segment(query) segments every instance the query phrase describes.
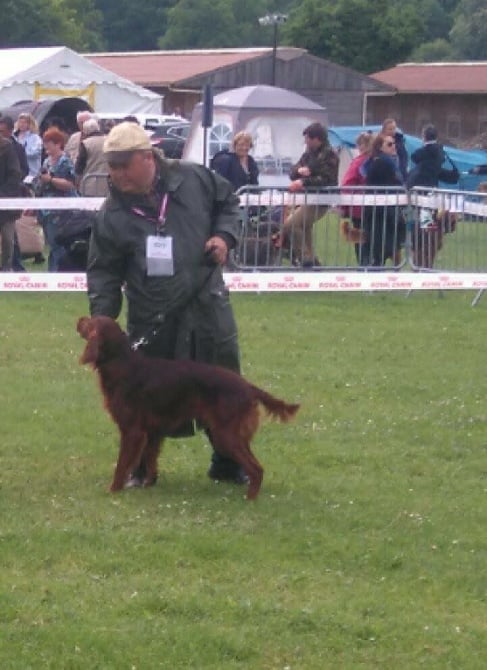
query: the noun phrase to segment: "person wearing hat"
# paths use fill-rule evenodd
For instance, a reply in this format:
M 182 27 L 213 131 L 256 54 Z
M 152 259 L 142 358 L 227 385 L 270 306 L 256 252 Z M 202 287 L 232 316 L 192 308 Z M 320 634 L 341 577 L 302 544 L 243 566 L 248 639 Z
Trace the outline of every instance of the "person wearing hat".
M 110 192 L 101 209 L 92 230 L 87 269 L 88 294 L 91 314 L 118 318 L 122 307 L 122 295 L 126 297 L 128 334 L 135 348 L 139 348 L 148 356 L 170 358 L 189 358 L 240 371 L 237 329 L 222 272 L 229 250 L 235 246 L 238 234 L 238 201 L 229 182 L 202 165 L 164 158 L 151 144 L 149 137 L 140 125 L 123 121 L 111 130 L 104 141 L 104 153 L 108 164 Z M 208 474 L 212 479 L 246 483 L 246 475 L 236 463 L 214 452 Z M 142 461 L 127 485 L 136 486 L 144 483 L 145 465 Z M 173 437 L 193 435 L 193 425 L 183 425 Z
M 329 143 L 327 130 L 321 123 L 315 122 L 306 127 L 303 133 L 305 140 L 306 150 L 290 171 L 291 182 L 288 190 L 293 193 L 305 191 L 303 190 L 336 186 L 338 182 L 338 156 Z M 321 206 L 304 205 L 295 209 L 293 213 L 286 219 L 283 225 L 283 239 L 284 245 L 289 246 L 293 261 L 303 267 L 311 267 L 319 263 L 313 252 L 312 236 L 314 222 L 323 216 L 329 207 Z

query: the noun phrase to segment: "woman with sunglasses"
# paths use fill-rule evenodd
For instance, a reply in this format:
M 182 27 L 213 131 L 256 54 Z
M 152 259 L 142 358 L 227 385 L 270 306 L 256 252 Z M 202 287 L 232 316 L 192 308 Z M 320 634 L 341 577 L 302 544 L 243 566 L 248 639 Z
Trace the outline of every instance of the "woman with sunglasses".
M 408 172 L 408 154 L 403 133 L 398 128 L 395 119 L 391 118 L 386 118 L 382 124 L 381 135 L 392 136 L 395 143 L 396 154 L 398 166 L 401 177 L 401 181 L 405 183 Z

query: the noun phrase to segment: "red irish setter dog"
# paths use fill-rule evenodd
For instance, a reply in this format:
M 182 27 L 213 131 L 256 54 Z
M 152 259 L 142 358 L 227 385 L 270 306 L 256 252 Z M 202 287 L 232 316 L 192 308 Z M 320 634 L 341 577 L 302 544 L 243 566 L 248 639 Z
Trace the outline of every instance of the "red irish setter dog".
M 149 358 L 138 352 L 132 350 L 127 336 L 113 319 L 103 316 L 83 317 L 78 320 L 77 330 L 87 343 L 80 360 L 81 364 L 90 364 L 98 373 L 106 408 L 120 429 L 120 448 L 111 488 L 112 492 L 121 490 L 143 457 L 148 466 L 144 486 L 152 485 L 157 480 L 157 460 L 162 440 L 188 420 L 196 420 L 211 433 L 213 446 L 219 453 L 234 460 L 243 468 L 249 479 L 247 498 L 252 500 L 258 495 L 263 477 L 263 468 L 250 450 L 250 443 L 259 426 L 259 403 L 263 405 L 267 413 L 285 422 L 291 419 L 299 408 L 299 404 L 287 404 L 248 382 L 239 375 L 223 368 L 186 360 L 170 360 Z

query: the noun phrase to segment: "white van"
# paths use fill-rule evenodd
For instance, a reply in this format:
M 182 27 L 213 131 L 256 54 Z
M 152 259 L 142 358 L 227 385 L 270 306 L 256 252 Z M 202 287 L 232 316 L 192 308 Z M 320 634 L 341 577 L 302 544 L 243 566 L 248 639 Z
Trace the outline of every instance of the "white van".
M 128 112 L 123 113 L 109 112 L 95 112 L 97 119 L 102 122 L 109 121 L 121 122 L 125 117 L 130 116 L 136 117 L 139 123 L 145 128 L 150 129 L 168 122 L 173 122 L 177 123 L 186 121 L 183 118 L 177 115 L 149 114 L 136 113 L 132 114 Z

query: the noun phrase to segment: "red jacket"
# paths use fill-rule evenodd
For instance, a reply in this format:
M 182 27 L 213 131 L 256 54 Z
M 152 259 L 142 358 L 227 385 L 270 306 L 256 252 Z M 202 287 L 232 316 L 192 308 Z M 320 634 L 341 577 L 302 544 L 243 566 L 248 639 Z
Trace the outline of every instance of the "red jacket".
M 361 173 L 360 169 L 365 161 L 369 158 L 368 154 L 363 153 L 358 155 L 354 158 L 353 158 L 342 179 L 341 186 L 347 186 L 364 185 L 366 181 L 365 175 Z M 352 206 L 354 207 L 343 206 L 342 211 L 343 215 L 359 219 L 361 218 L 362 208 L 359 206 Z M 358 191 L 347 190 L 347 193 L 354 193 Z

